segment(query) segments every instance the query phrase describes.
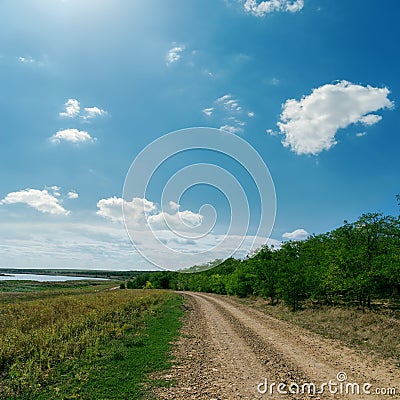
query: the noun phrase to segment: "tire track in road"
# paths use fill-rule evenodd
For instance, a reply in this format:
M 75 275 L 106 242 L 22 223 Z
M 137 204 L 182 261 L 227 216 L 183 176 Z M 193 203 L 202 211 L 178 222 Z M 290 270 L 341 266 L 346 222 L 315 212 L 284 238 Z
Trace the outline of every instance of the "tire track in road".
M 256 332 L 265 340 L 269 341 L 284 354 L 294 361 L 308 376 L 315 380 L 325 381 L 327 379 L 333 379 L 337 373 L 344 371 L 348 376 L 348 381 L 369 382 L 378 387 L 390 387 L 397 384 L 400 390 L 400 370 L 384 360 L 373 357 L 367 353 L 358 353 L 336 340 L 324 338 L 317 334 L 284 321 L 278 320 L 259 311 L 239 303 L 232 298 L 224 296 L 207 295 L 205 296 L 233 315 L 249 329 Z

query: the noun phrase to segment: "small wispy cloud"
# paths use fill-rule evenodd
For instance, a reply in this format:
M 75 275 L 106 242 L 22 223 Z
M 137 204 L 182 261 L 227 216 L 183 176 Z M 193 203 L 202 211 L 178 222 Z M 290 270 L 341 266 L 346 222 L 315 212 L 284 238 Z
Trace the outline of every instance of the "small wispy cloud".
M 202 70 L 202 74 L 209 78 L 216 78 L 216 74 L 212 72 L 207 68 L 205 68 Z
M 24 64 L 33 64 L 37 62 L 34 58 L 29 56 L 28 57 L 24 57 L 20 56 L 22 57 L 18 57 L 19 62 L 20 62 Z
M 272 136 L 276 136 L 280 133 L 271 129 L 267 129 L 266 132 L 267 134 Z
M 275 77 L 271 78 L 273 79 L 270 79 L 269 83 L 274 86 L 276 86 L 280 84 L 280 79 L 279 79 Z
M 223 125 L 219 127 L 219 129 L 232 133 L 239 133 L 243 132 L 243 128 L 239 126 L 229 125 Z
M 242 107 L 239 104 L 239 100 L 234 98 L 231 94 L 226 94 L 216 100 L 216 103 L 220 104 L 226 109 L 231 112 L 236 113 L 242 111 Z
M 79 197 L 78 193 L 77 193 L 74 191 L 69 191 L 67 195 L 68 199 L 77 199 Z
M 291 232 L 287 232 L 282 235 L 282 237 L 291 240 L 302 240 L 307 238 L 309 234 L 308 233 L 306 230 L 301 228 L 302 229 L 297 229 Z
M 166 64 L 169 65 L 173 64 L 177 62 L 181 59 L 183 51 L 185 50 L 185 46 L 183 45 L 179 45 L 181 46 L 175 46 L 168 51 L 166 57 Z
M 219 129 L 233 133 L 240 133 L 244 131 L 244 128 L 247 124 L 246 119 L 254 118 L 255 114 L 253 111 L 245 110 L 238 98 L 229 93 L 228 93 L 214 100 L 212 107 L 203 108 L 202 113 L 207 117 L 212 117 L 219 120 L 221 124 Z
M 22 55 L 24 56 L 20 56 L 16 57 L 16 62 L 27 67 L 35 67 L 41 68 L 47 66 L 49 61 L 47 55 L 43 55 L 40 59 L 33 57 L 29 55 Z
M 268 0 L 264 1 L 250 0 L 245 0 L 243 7 L 246 12 L 258 17 L 263 17 L 269 14 L 276 12 L 289 12 L 294 13 L 298 12 L 302 10 L 304 6 L 304 0 Z
M 45 188 L 46 190 L 50 190 L 52 192 L 53 196 L 58 197 L 62 196 L 61 195 L 60 192 L 61 188 L 58 186 L 54 185 L 49 187 L 46 186 Z
M 208 107 L 210 108 L 206 108 L 202 110 L 202 113 L 207 116 L 211 116 L 214 110 L 214 107 Z

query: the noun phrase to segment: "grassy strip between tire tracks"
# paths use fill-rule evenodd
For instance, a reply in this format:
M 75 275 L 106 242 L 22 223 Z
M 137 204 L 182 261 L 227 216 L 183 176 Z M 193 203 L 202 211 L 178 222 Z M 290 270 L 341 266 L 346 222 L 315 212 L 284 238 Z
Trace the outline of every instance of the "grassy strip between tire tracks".
M 152 387 L 165 385 L 169 382 L 149 381 L 148 374 L 170 368 L 171 343 L 177 337 L 183 313 L 181 308 L 182 298 L 170 292 L 164 291 L 140 290 L 136 291 L 116 290 L 91 294 L 63 295 L 21 303 L 1 306 L 0 311 L 0 355 L 1 369 L 0 398 L 11 400 L 36 399 L 40 400 L 57 399 L 141 399 L 148 398 Z

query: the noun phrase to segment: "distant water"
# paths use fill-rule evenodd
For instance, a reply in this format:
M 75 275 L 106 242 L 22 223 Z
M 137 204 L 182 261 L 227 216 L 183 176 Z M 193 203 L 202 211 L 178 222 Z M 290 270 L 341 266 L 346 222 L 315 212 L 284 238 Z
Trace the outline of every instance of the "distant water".
M 44 282 L 61 282 L 79 280 L 108 280 L 104 278 L 81 277 L 75 276 L 49 275 L 29 274 L 8 274 L 5 276 L 0 275 L 0 281 L 11 280 L 24 280 Z

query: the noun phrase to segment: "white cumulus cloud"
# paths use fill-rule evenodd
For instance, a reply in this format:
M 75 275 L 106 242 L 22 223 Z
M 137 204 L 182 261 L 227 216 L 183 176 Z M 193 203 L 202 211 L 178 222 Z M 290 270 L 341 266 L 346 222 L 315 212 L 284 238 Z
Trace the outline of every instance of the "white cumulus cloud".
M 78 100 L 74 99 L 68 99 L 64 105 L 65 107 L 65 111 L 58 113 L 62 117 L 68 117 L 72 118 L 78 116 L 80 112 L 80 104 Z
M 280 132 L 284 137 L 282 141 L 284 146 L 288 147 L 297 154 L 311 154 L 315 155 L 334 146 L 337 142 L 335 136 L 338 130 L 347 127 L 351 124 L 362 123 L 369 126 L 380 121 L 381 117 L 372 113 L 385 108 L 391 108 L 395 105 L 388 97 L 390 90 L 385 87 L 381 88 L 354 84 L 343 80 L 333 84 L 327 84 L 312 90 L 311 95 L 303 96 L 301 100 L 289 99 L 283 105 L 278 125 Z
M 93 107 L 85 107 L 84 110 L 86 114 L 84 115 L 82 115 L 82 119 L 87 120 L 92 119 L 96 117 L 103 116 L 107 115 L 107 112 L 104 110 L 95 106 Z
M 195 227 L 201 224 L 203 218 L 200 214 L 194 213 L 188 209 L 183 211 L 178 211 L 172 214 L 167 212 L 160 212 L 156 214 L 148 216 L 148 222 L 152 229 L 156 230 L 181 229 L 183 224 L 188 227 Z
M 57 214 L 62 215 L 68 215 L 69 213 L 60 203 L 59 199 L 53 195 L 50 194 L 46 189 L 42 190 L 28 188 L 24 190 L 9 193 L 5 198 L 0 201 L 0 205 L 21 203 L 29 206 L 43 213 L 47 213 L 55 215 Z
M 166 61 L 167 65 L 170 65 L 177 62 L 181 59 L 182 53 L 185 49 L 185 46 L 176 46 L 172 48 L 167 52 Z
M 73 191 L 69 191 L 67 195 L 69 199 L 77 199 L 79 197 L 78 193 L 77 193 Z
M 306 230 L 302 229 L 297 229 L 292 232 L 287 232 L 282 235 L 282 237 L 287 239 L 294 240 L 301 240 L 307 238 L 308 234 L 308 233 Z
M 64 141 L 76 144 L 80 143 L 91 142 L 95 141 L 97 139 L 92 137 L 89 133 L 85 131 L 81 131 L 77 129 L 66 129 L 64 130 L 60 130 L 50 137 L 51 142 L 56 144 L 60 143 Z
M 78 117 L 82 118 L 84 121 L 88 121 L 98 117 L 104 116 L 108 114 L 106 110 L 103 109 L 96 106 L 90 107 L 84 107 L 82 112 L 80 100 L 69 98 L 64 105 L 64 111 L 58 114 L 62 117 L 74 118 Z
M 275 12 L 290 12 L 294 13 L 302 10 L 304 6 L 304 0 L 268 0 L 264 1 L 250 0 L 246 0 L 244 3 L 244 7 L 245 11 L 249 13 L 258 17 L 262 17 L 268 14 Z
M 125 217 L 137 224 L 146 223 L 146 214 L 148 214 L 156 211 L 157 209 L 156 205 L 152 202 L 145 199 L 135 197 L 129 202 L 115 196 L 113 197 L 99 200 L 97 204 L 98 209 L 97 214 L 114 222 L 123 222 L 123 209 L 124 207 Z
M 197 226 L 201 223 L 203 218 L 200 214 L 194 213 L 189 210 L 179 211 L 180 205 L 170 200 L 169 205 L 171 212 L 162 211 L 155 203 L 144 198 L 134 197 L 131 201 L 127 201 L 121 198 L 115 197 L 99 200 L 97 204 L 98 210 L 97 215 L 115 222 L 123 222 L 123 216 L 128 221 L 130 226 L 136 226 L 138 230 L 146 225 L 150 225 L 153 230 L 166 230 L 178 228 L 182 228 L 182 224 L 188 227 L 193 227 Z
M 97 210 L 96 214 L 102 217 L 110 220 L 114 222 L 123 222 L 123 215 L 122 208 L 124 199 L 118 198 L 114 196 L 114 197 L 99 200 L 97 203 L 98 210 Z
M 375 124 L 379 122 L 382 118 L 382 116 L 374 114 L 369 114 L 367 115 L 362 117 L 359 122 L 367 126 L 370 126 Z
M 173 201 L 169 201 L 169 204 L 168 202 L 170 209 L 171 207 L 171 210 L 175 211 L 179 210 L 180 206 L 179 204 Z

